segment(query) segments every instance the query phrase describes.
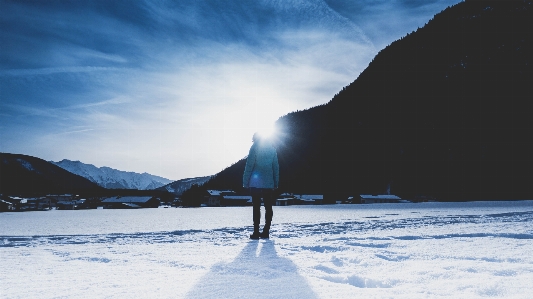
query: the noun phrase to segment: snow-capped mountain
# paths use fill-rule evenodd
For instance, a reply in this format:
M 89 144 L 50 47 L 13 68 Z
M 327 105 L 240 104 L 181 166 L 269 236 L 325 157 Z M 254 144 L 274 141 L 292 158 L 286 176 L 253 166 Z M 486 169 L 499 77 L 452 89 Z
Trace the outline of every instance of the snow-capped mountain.
M 110 189 L 131 189 L 146 190 L 155 189 L 165 185 L 173 181 L 168 179 L 146 173 L 139 173 L 122 171 L 106 167 L 97 167 L 91 164 L 86 164 L 79 161 L 73 161 L 65 159 L 58 162 L 49 161 L 52 163 L 70 172 L 86 178 L 102 187 Z

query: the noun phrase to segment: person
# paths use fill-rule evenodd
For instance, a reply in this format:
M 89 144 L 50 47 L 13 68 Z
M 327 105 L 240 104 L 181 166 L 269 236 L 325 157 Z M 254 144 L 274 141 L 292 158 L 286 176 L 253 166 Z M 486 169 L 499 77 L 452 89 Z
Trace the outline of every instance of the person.
M 252 239 L 257 239 L 261 238 L 268 239 L 273 215 L 272 207 L 275 199 L 274 194 L 274 190 L 278 188 L 279 182 L 279 167 L 277 153 L 268 138 L 261 137 L 257 132 L 253 136 L 253 142 L 248 155 L 243 176 L 243 188 L 250 188 L 250 192 L 252 197 L 253 209 L 253 220 L 254 230 L 250 237 Z M 261 213 L 260 209 L 261 205 L 261 197 L 263 199 L 265 210 L 265 223 L 262 234 L 259 231 Z

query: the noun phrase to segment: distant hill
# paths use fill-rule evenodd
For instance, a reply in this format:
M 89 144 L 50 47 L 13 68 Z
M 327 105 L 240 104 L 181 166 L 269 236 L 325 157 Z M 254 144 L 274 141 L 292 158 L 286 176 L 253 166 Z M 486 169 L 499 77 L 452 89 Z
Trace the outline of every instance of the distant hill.
M 96 184 L 80 176 L 71 173 L 53 164 L 41 159 L 25 155 L 16 154 L 0 153 L 0 193 L 11 195 L 36 195 L 73 193 L 75 194 L 101 192 L 103 189 Z
M 58 162 L 49 161 L 52 163 L 70 172 L 86 178 L 102 187 L 110 189 L 126 189 L 149 190 L 156 189 L 172 182 L 171 180 L 146 173 L 139 173 L 122 171 L 106 167 L 97 167 L 91 164 L 86 164 L 79 161 L 73 161 L 65 159 Z
M 341 90 L 328 104 L 289 114 L 280 118 L 276 123 L 281 133 L 275 142 L 280 162 L 280 191 L 319 193 L 339 197 L 367 193 L 371 194 L 391 192 L 402 197 L 431 196 L 444 200 L 514 199 L 533 198 L 533 190 L 529 187 L 533 177 L 533 121 L 531 106 L 533 77 L 533 5 L 531 1 L 476 1 L 470 0 L 450 7 L 438 14 L 423 27 L 383 49 L 353 83 Z M 218 174 L 203 187 L 207 188 L 240 189 L 245 160 L 241 160 Z
M 189 189 L 193 184 L 202 185 L 210 179 L 211 179 L 211 176 L 205 176 L 207 177 L 202 177 L 190 178 L 179 180 L 168 184 L 162 187 L 158 188 L 157 189 L 157 190 L 166 191 L 171 193 L 177 196 L 179 196 L 185 191 Z

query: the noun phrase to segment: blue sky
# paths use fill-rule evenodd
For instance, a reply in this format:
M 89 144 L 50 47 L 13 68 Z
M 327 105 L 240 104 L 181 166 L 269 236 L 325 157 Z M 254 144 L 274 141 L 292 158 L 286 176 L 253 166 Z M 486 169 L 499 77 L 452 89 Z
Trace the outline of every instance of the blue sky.
M 330 0 L 226 1 L 204 0 L 182 0 L 16 1 L 0 0 L 0 151 L 30 155 L 53 161 L 68 159 L 127 171 L 146 172 L 175 180 L 214 174 L 247 155 L 253 133 L 272 126 L 275 120 L 288 113 L 326 103 L 341 89 L 353 81 L 379 51 L 393 41 L 422 26 L 438 12 L 461 1 L 455 0 L 366 0 L 352 1 Z

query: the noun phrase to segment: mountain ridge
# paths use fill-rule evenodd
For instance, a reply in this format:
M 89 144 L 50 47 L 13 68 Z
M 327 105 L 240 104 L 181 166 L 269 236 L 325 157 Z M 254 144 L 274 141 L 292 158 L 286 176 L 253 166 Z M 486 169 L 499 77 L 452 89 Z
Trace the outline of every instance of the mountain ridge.
M 172 180 L 146 173 L 147 172 L 141 173 L 122 171 L 105 166 L 101 167 L 97 167 L 91 164 L 87 164 L 79 161 L 73 161 L 66 159 L 57 162 L 51 161 L 50 162 L 72 173 L 82 176 L 104 188 L 113 189 L 126 189 L 149 190 L 156 189 L 172 182 Z
M 0 153 L 0 164 L 1 168 L 0 175 L 0 193 L 5 194 L 30 195 L 41 194 L 57 194 L 72 193 L 76 194 L 83 193 L 96 193 L 101 192 L 103 188 L 81 176 L 69 172 L 60 167 L 42 159 L 30 156 L 20 154 Z

